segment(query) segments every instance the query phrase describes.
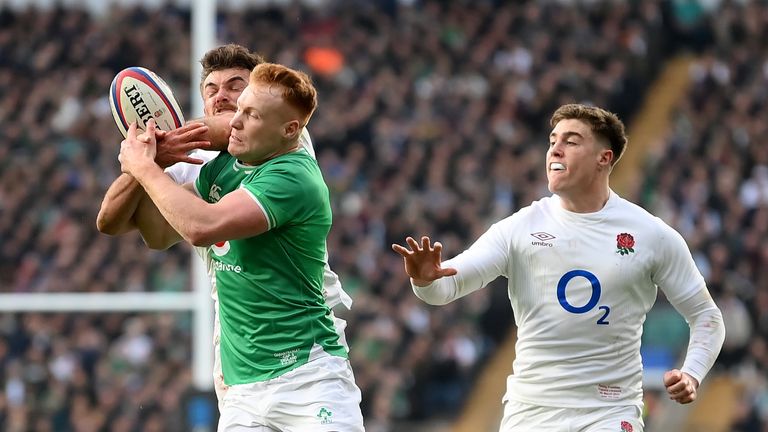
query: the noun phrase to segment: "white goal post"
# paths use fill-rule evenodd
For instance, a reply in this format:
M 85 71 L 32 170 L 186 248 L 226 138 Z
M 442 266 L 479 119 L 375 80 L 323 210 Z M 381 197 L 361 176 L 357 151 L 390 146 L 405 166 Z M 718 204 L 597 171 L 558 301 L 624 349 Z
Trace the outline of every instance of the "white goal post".
M 194 294 L 189 292 L 175 293 L 135 292 L 121 293 L 0 293 L 0 312 L 6 313 L 11 312 L 148 312 L 171 311 L 193 311 L 195 307 Z
M 151 313 L 158 312 L 191 312 L 193 317 L 192 348 L 192 369 L 194 384 L 197 390 L 203 391 L 212 390 L 212 336 L 213 310 L 208 283 L 203 270 L 204 281 L 196 283 L 199 287 L 193 292 L 119 292 L 97 293 L 0 293 L 0 313 L 48 312 L 53 313 L 66 312 L 103 313 L 126 312 Z M 198 265 L 193 264 L 193 279 L 199 277 L 194 270 Z M 199 257 L 193 256 L 193 263 L 200 261 Z

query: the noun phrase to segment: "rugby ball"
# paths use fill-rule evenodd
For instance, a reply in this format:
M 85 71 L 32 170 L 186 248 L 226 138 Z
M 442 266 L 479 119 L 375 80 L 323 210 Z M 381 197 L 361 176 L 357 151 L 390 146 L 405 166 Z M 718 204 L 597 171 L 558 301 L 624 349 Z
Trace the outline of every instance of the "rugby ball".
M 145 131 L 147 121 L 151 118 L 155 119 L 158 128 L 168 131 L 178 128 L 184 124 L 183 114 L 169 86 L 157 74 L 143 67 L 129 67 L 119 72 L 114 78 L 110 86 L 109 99 L 111 110 L 115 121 L 122 135 L 126 138 L 128 128 L 132 122 L 136 121 L 139 128 Z

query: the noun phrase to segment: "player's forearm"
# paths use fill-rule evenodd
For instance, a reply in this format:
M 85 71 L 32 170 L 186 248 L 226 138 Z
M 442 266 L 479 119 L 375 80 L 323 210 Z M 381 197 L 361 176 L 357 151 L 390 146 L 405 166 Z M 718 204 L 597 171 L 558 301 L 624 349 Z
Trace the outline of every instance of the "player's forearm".
M 135 229 L 132 218 L 137 207 L 139 201 L 144 194 L 144 191 L 140 184 L 131 176 L 127 174 L 121 174 L 110 186 L 106 193 L 101 205 L 97 218 L 97 227 L 100 232 L 110 235 L 119 235 Z
M 703 290 L 690 298 L 678 304 L 674 305 L 690 324 L 690 334 L 689 343 L 682 371 L 689 374 L 700 383 L 713 365 L 719 353 L 725 338 L 725 328 L 722 315 L 706 289 Z
M 134 223 L 142 237 L 146 245 L 151 249 L 155 249 L 164 250 L 183 239 L 181 237 L 165 219 L 149 196 L 145 194 L 140 200 L 133 218 Z
M 202 245 L 200 242 L 205 236 L 209 227 L 215 225 L 217 218 L 210 205 L 183 187 L 177 184 L 162 171 L 158 166 L 154 165 L 141 170 L 137 178 L 151 199 L 162 216 L 173 229 L 185 240 L 196 246 Z
M 225 113 L 214 116 L 211 116 L 198 120 L 204 122 L 208 127 L 208 131 L 205 136 L 205 137 L 211 144 L 210 150 L 223 151 L 227 150 L 231 127 L 229 124 L 233 117 L 233 113 Z

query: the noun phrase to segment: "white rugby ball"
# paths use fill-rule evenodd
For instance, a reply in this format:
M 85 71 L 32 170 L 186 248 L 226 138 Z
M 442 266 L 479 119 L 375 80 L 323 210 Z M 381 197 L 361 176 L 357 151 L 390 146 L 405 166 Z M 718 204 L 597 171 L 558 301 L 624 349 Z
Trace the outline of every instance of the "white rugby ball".
M 155 119 L 158 128 L 168 131 L 178 128 L 184 124 L 183 113 L 170 88 L 157 74 L 143 67 L 129 67 L 119 72 L 114 78 L 111 84 L 109 94 L 110 105 L 114 119 L 122 135 L 126 138 L 128 128 L 132 122 L 136 121 L 139 128 L 145 131 L 147 121 L 151 118 Z

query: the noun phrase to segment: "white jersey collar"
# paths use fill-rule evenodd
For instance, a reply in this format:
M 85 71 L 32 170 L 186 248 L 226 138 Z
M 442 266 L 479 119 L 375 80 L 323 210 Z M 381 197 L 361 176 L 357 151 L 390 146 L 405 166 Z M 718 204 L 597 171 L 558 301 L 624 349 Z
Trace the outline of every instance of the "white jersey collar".
M 602 209 L 595 212 L 587 213 L 578 213 L 567 210 L 562 205 L 561 198 L 555 194 L 552 196 L 553 200 L 553 205 L 555 213 L 567 221 L 583 224 L 599 223 L 605 220 L 610 214 L 612 209 L 617 203 L 620 198 L 613 190 L 609 189 L 609 197 Z

